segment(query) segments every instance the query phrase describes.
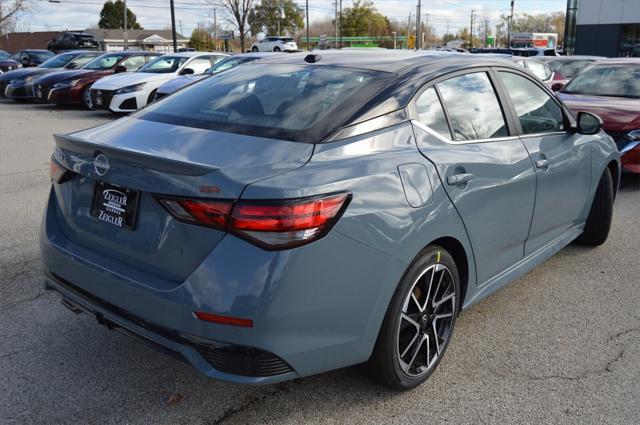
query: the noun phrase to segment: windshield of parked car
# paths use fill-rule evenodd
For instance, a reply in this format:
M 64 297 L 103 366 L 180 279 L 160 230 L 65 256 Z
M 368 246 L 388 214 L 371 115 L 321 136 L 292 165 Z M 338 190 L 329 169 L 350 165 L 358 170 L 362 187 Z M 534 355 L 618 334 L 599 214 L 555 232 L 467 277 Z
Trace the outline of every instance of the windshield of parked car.
M 0 60 L 6 60 L 10 59 L 10 55 L 6 52 L 2 51 L 0 51 Z
M 128 55 L 122 54 L 106 54 L 95 59 L 89 62 L 81 68 L 85 69 L 96 70 L 107 70 L 111 69 L 123 58 Z
M 276 64 L 258 65 L 254 62 L 243 66 L 243 72 L 226 72 L 192 85 L 145 109 L 137 118 L 186 126 L 302 142 L 318 142 L 332 130 L 338 128 L 343 119 L 347 118 L 383 87 L 394 74 L 356 69 L 332 67 Z
M 636 98 L 640 98 L 640 65 L 609 65 L 605 64 L 589 68 L 579 74 L 572 80 L 567 85 L 563 92 L 573 94 Z
M 293 40 L 295 39 L 291 38 L 281 37 L 283 38 L 279 38 L 279 40 L 286 43 L 291 42 L 295 41 Z
M 240 64 L 259 59 L 258 57 L 232 57 L 223 60 L 219 62 L 205 71 L 205 74 L 216 74 L 230 68 L 232 68 Z
M 156 58 L 139 69 L 137 72 L 154 73 L 171 73 L 176 72 L 181 65 L 188 59 L 187 57 L 169 56 L 162 56 Z
M 590 60 L 553 60 L 548 62 L 552 69 L 567 78 L 572 78 L 588 65 L 594 61 Z
M 36 59 L 41 61 L 45 61 L 55 55 L 51 52 L 47 51 L 32 51 L 28 53 L 30 54 L 29 55 L 36 58 Z
M 55 56 L 47 60 L 40 65 L 41 68 L 55 68 L 64 67 L 68 63 L 75 57 L 78 55 L 74 54 L 67 53 L 67 54 L 63 53 Z

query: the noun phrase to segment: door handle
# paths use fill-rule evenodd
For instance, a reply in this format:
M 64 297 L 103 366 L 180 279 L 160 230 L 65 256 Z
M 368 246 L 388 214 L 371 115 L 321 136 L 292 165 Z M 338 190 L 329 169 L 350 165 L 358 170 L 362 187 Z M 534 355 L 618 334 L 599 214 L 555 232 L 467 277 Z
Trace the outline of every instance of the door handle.
M 537 160 L 535 163 L 536 168 L 543 169 L 545 169 L 549 168 L 550 163 L 549 162 L 547 159 L 539 159 L 541 160 Z
M 469 173 L 460 173 L 462 174 L 457 174 L 448 176 L 447 179 L 447 183 L 448 185 L 455 186 L 465 184 L 469 182 L 469 181 L 473 179 L 474 175 Z

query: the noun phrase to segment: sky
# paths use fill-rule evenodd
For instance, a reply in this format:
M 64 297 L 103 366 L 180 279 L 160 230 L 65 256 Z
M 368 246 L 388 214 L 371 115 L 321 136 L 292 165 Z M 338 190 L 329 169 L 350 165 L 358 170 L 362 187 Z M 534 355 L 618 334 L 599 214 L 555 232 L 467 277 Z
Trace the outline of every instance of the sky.
M 17 31 L 52 31 L 69 29 L 73 30 L 96 27 L 104 0 L 53 0 L 60 2 L 52 3 L 48 0 L 31 0 L 31 9 L 21 17 Z M 422 19 L 424 23 L 428 13 L 429 24 L 434 27 L 437 34 L 442 35 L 448 29 L 454 33 L 470 24 L 470 15 L 472 10 L 489 16 L 493 26 L 497 23 L 499 16 L 509 12 L 510 0 L 422 0 Z M 217 9 L 217 21 L 224 23 L 228 21 L 223 9 L 214 6 L 216 0 L 175 0 L 177 31 L 188 37 L 199 24 L 213 23 L 213 9 Z M 127 0 L 127 7 L 136 14 L 138 22 L 146 29 L 170 29 L 170 17 L 169 0 Z M 410 12 L 414 22 L 417 0 L 373 0 L 375 7 L 382 13 L 394 20 L 406 23 Z M 566 10 L 566 0 L 515 0 L 515 13 L 548 13 Z M 334 0 L 309 0 L 309 17 L 311 22 L 324 19 L 331 19 L 334 15 Z M 352 0 L 343 0 L 343 8 L 350 7 Z M 298 0 L 298 4 L 304 8 L 304 1 Z

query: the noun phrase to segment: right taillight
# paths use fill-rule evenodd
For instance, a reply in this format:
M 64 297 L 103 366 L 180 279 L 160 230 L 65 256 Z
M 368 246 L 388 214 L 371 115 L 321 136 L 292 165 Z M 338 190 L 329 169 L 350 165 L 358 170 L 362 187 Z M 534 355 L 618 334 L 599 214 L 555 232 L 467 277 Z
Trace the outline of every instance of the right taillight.
M 268 250 L 275 250 L 297 247 L 321 238 L 329 231 L 346 208 L 350 197 L 348 192 L 304 198 L 279 200 L 239 200 L 234 205 L 231 201 L 217 200 L 172 198 L 158 197 L 158 201 L 177 219 L 184 222 L 225 230 Z
M 51 158 L 49 172 L 51 181 L 56 183 L 61 184 L 73 178 L 77 174 L 74 172 L 69 170 L 61 165 L 53 158 Z

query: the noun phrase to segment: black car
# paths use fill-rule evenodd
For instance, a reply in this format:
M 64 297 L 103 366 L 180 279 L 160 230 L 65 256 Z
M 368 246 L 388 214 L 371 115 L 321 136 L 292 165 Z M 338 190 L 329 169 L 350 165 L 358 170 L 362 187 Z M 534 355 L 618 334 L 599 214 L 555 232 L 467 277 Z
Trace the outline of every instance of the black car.
M 92 34 L 65 32 L 49 42 L 47 46 L 47 49 L 57 53 L 65 50 L 78 49 L 86 49 L 95 50 L 99 49 L 99 45 Z
M 46 50 L 24 49 L 18 51 L 11 56 L 12 59 L 20 63 L 24 67 L 33 67 L 38 66 L 53 56 L 55 56 L 53 52 Z
M 11 59 L 10 54 L 5 51 L 0 50 L 0 74 L 2 74 L 9 71 L 14 70 L 23 66 L 15 60 Z

